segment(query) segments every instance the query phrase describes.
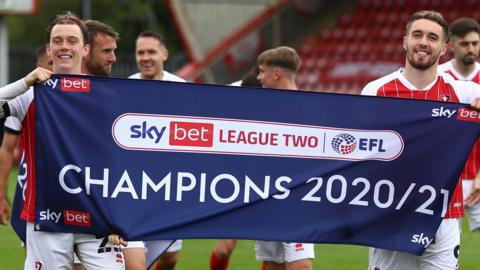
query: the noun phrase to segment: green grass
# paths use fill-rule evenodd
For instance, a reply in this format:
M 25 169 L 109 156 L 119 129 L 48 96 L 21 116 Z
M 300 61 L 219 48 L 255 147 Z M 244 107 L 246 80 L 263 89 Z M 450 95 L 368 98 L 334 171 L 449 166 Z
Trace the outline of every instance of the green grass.
M 330 245 L 323 244 L 315 246 L 315 252 L 314 269 L 332 269 L 336 270 L 359 269 L 367 270 L 368 260 L 368 249 L 365 247 L 341 245 Z M 185 240 L 180 254 L 180 258 L 176 270 L 208 270 L 210 254 L 215 245 L 216 240 Z M 23 248 L 20 247 L 20 242 L 10 226 L 0 226 L 0 269 L 23 269 L 24 255 Z M 461 249 L 460 270 L 475 270 L 479 269 L 480 259 L 480 233 L 469 233 L 467 222 L 463 222 L 462 245 Z M 255 260 L 254 241 L 240 240 L 237 244 L 229 265 L 229 270 L 261 270 L 261 264 Z M 8 189 L 8 193 L 10 197 L 14 194 L 16 171 L 10 177 Z

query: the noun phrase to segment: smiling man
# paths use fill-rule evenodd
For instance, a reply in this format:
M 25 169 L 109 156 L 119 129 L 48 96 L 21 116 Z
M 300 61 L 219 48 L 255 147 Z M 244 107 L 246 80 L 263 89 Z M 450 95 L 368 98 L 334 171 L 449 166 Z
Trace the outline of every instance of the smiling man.
M 447 51 L 447 23 L 440 14 L 434 11 L 419 11 L 412 15 L 406 26 L 406 34 L 403 41 L 403 46 L 406 52 L 405 68 L 367 84 L 363 90 L 362 95 L 380 96 L 449 102 L 471 103 L 477 110 L 479 106 L 480 85 L 470 82 L 457 81 L 447 74 L 437 72 L 439 57 Z M 375 248 L 370 248 L 369 259 L 369 270 L 401 269 L 417 270 L 431 270 L 435 269 L 446 270 L 457 269 L 460 244 L 459 218 L 463 216 L 464 211 L 461 184 L 459 183 L 450 201 L 449 207 L 439 228 L 436 233 L 434 241 L 429 242 L 425 252 L 420 256 Z
M 27 154 L 25 159 L 27 174 L 26 195 L 21 217 L 27 221 L 27 233 L 26 238 L 27 254 L 25 264 L 25 269 L 61 269 L 70 270 L 73 266 L 74 251 L 77 255 L 86 269 L 124 269 L 123 258 L 119 248 L 110 246 L 106 252 L 98 252 L 102 244 L 102 239 L 97 239 L 92 235 L 69 233 L 58 233 L 34 231 L 36 195 L 35 189 L 36 181 L 34 172 L 34 156 Z M 56 17 L 47 30 L 48 43 L 46 47 L 47 54 L 53 63 L 53 73 L 70 74 L 81 74 L 81 66 L 83 58 L 88 54 L 89 50 L 87 29 L 82 21 L 69 11 Z M 26 76 L 24 85 L 18 85 L 18 90 L 24 91 L 28 89 L 26 93 L 8 102 L 8 114 L 17 117 L 22 124 L 21 139 L 21 146 L 27 153 L 31 153 L 34 146 L 32 142 L 35 135 L 35 127 L 31 124 L 34 120 L 33 89 L 28 87 L 34 82 L 45 81 L 51 75 L 40 69 L 41 73 L 34 76 L 35 80 L 30 83 Z
M 163 37 L 158 33 L 151 31 L 145 31 L 140 33 L 136 41 L 136 49 L 135 53 L 137 65 L 140 72 L 132 75 L 128 78 L 171 81 L 185 82 L 185 80 L 175 75 L 164 70 L 164 63 L 168 58 L 168 51 L 164 43 Z

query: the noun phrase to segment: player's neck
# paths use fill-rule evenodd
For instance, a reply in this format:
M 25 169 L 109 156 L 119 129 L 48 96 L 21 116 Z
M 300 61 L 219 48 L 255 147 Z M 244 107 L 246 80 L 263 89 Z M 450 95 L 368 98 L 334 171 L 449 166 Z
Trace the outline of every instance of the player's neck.
M 474 64 L 466 65 L 461 62 L 462 61 L 453 60 L 453 63 L 452 63 L 455 70 L 464 77 L 468 77 L 474 70 L 475 68 L 476 62 L 472 63 Z
M 285 78 L 283 79 L 282 79 L 277 88 L 291 90 L 298 90 L 297 86 L 296 85 L 294 80 L 290 80 Z
M 81 75 L 82 74 L 87 74 L 83 72 L 81 66 L 77 66 L 79 67 L 64 69 L 66 68 L 58 68 L 54 66 L 52 70 L 53 73 L 56 74 L 77 74 Z
M 431 67 L 425 70 L 417 69 L 409 65 L 406 66 L 403 73 L 406 80 L 409 82 L 418 89 L 424 89 L 429 85 L 436 79 L 437 75 L 437 68 L 438 64 L 436 64 Z

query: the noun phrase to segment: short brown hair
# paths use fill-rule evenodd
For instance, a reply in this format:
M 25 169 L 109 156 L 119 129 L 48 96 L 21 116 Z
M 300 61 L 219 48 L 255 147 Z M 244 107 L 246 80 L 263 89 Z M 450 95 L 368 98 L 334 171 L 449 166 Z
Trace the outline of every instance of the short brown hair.
M 143 31 L 137 36 L 137 40 L 140 38 L 146 38 L 148 37 L 156 39 L 160 42 L 161 45 L 165 45 L 165 41 L 163 37 L 160 33 L 154 31 L 146 30 L 144 31 Z
M 118 41 L 119 37 L 119 34 L 110 26 L 102 22 L 95 20 L 87 20 L 83 23 L 85 23 L 88 33 L 88 36 L 90 43 L 93 43 L 94 38 L 98 33 L 101 33 L 111 37 Z M 89 45 L 93 46 L 93 44 Z
M 455 36 L 463 38 L 465 35 L 471 32 L 475 32 L 479 34 L 480 34 L 480 27 L 479 23 L 475 20 L 470 18 L 466 18 L 465 17 L 457 19 L 453 22 L 452 22 L 449 28 L 449 37 Z
M 279 67 L 286 69 L 294 73 L 296 73 L 300 65 L 300 58 L 297 53 L 293 48 L 285 46 L 275 48 L 262 52 L 258 57 L 257 60 L 258 65 L 263 65 Z
M 86 27 L 83 21 L 77 16 L 69 11 L 66 11 L 64 14 L 60 14 L 56 16 L 56 17 L 47 28 L 47 43 L 50 42 L 51 32 L 54 26 L 56 25 L 67 24 L 71 24 L 78 25 L 82 33 L 84 44 L 88 44 L 89 43 L 88 32 Z
M 412 24 L 416 21 L 422 19 L 424 19 L 432 21 L 438 24 L 442 27 L 443 33 L 443 40 L 447 40 L 448 25 L 447 21 L 443 18 L 441 14 L 435 11 L 427 10 L 423 10 L 417 12 L 412 15 L 407 23 L 406 28 L 407 34 L 408 34 Z

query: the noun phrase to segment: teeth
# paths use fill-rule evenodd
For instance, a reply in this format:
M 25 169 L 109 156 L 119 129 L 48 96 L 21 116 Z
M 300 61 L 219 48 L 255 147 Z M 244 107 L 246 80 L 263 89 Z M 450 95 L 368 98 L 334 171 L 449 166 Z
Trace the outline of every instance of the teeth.
M 417 55 L 418 54 L 421 56 L 426 56 L 429 54 L 427 52 L 419 51 L 417 51 Z
M 62 59 L 69 59 L 72 57 L 68 55 L 60 55 L 59 57 Z

